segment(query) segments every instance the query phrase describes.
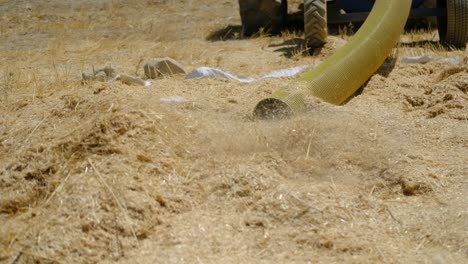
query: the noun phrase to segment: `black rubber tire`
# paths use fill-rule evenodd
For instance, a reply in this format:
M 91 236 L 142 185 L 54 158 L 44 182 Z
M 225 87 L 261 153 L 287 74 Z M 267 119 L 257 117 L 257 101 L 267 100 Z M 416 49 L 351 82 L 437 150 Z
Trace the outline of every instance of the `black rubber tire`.
M 275 34 L 279 32 L 286 21 L 287 15 L 287 0 L 239 0 L 239 4 L 242 27 L 241 36 L 250 36 L 253 34 L 258 33 L 261 27 L 266 32 Z
M 304 26 L 305 40 L 308 47 L 313 48 L 317 48 L 322 47 L 326 43 L 326 39 L 328 34 L 327 25 L 327 0 L 304 0 Z
M 448 45 L 460 48 L 464 48 L 468 41 L 468 0 L 438 0 L 437 3 L 438 7 L 447 8 L 447 17 L 438 17 L 438 29 L 441 42 L 442 42 Z

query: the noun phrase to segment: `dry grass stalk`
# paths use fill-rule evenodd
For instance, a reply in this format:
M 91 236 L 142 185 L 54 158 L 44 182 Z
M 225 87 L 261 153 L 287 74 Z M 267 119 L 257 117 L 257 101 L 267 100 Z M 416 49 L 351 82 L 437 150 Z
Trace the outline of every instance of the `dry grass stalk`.
M 121 211 L 124 215 L 131 231 L 138 245 L 139 242 L 136 233 L 133 227 L 133 225 L 134 225 L 129 216 L 128 211 L 126 208 L 118 198 L 112 189 L 106 182 L 91 160 L 92 159 L 88 159 L 89 163 L 96 173 L 96 176 L 97 174 L 99 180 L 112 196 Z

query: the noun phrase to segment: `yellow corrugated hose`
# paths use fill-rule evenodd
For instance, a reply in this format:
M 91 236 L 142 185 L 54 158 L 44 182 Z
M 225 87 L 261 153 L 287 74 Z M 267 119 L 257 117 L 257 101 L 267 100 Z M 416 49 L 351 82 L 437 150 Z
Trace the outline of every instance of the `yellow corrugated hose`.
M 316 67 L 304 73 L 293 83 L 289 87 L 277 90 L 269 97 L 259 102 L 255 107 L 254 115 L 259 118 L 271 118 L 285 116 L 305 109 L 304 97 L 309 96 L 314 96 L 332 104 L 341 104 L 357 91 L 382 64 L 398 42 L 401 33 L 408 18 L 412 0 L 377 0 L 370 14 L 358 32 L 352 37 L 348 43 Z

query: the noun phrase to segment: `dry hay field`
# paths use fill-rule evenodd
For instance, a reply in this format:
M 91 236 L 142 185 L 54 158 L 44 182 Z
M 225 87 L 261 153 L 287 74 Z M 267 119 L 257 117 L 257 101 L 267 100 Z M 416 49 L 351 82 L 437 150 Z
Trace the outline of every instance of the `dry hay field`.
M 183 64 L 188 71 L 201 66 L 215 67 L 241 75 L 256 76 L 275 70 L 323 61 L 349 38 L 346 29 L 331 37 L 327 45 L 312 56 L 305 55 L 300 43 L 301 31 L 285 29 L 278 37 L 264 34 L 247 39 L 239 38 L 238 0 L 149 0 L 133 1 L 115 0 L 45 1 L 0 0 L 0 263 L 468 263 L 468 71 L 466 50 L 449 49 L 438 44 L 437 31 L 408 30 L 401 39 L 393 68 L 384 67 L 371 77 L 361 93 L 340 107 L 321 102 L 305 113 L 285 120 L 257 121 L 251 115 L 256 102 L 290 82 L 292 78 L 267 79 L 251 83 L 217 79 L 183 80 L 183 75 L 158 79 L 149 87 L 127 85 L 119 82 L 81 82 L 81 72 L 110 64 L 122 73 L 143 77 L 142 64 L 149 58 L 169 56 Z M 440 57 L 460 57 L 466 60 L 459 64 L 435 62 L 408 65 L 397 58 L 424 54 Z M 169 96 L 184 96 L 186 102 L 163 102 L 159 99 Z

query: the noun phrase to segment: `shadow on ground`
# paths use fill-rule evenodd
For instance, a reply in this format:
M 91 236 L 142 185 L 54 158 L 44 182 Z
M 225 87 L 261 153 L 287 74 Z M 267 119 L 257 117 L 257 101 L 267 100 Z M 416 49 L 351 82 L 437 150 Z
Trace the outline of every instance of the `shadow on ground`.
M 206 40 L 213 41 L 218 41 L 233 40 L 240 39 L 241 34 L 242 30 L 242 26 L 240 25 L 228 25 L 227 27 L 211 32 L 206 38 Z
M 306 56 L 319 54 L 322 48 L 319 48 L 313 49 L 307 46 L 307 42 L 302 38 L 296 38 L 298 37 L 290 39 L 284 41 L 284 42 L 277 44 L 272 44 L 268 47 L 275 48 L 274 52 L 281 52 L 285 57 L 289 58 L 293 58 L 299 56 Z
M 288 14 L 287 21 L 285 25 L 277 32 L 279 33 L 273 33 L 268 31 L 264 32 L 259 32 L 250 36 L 243 36 L 242 29 L 242 25 L 229 25 L 224 28 L 216 30 L 210 33 L 206 38 L 206 40 L 211 41 L 220 41 L 233 40 L 253 38 L 258 37 L 261 35 L 267 35 L 274 36 L 281 35 L 281 32 L 287 31 L 292 32 L 302 32 L 304 27 L 303 19 L 303 15 L 302 11 L 298 11 L 290 14 Z

